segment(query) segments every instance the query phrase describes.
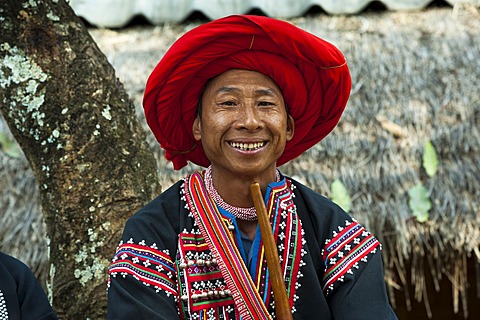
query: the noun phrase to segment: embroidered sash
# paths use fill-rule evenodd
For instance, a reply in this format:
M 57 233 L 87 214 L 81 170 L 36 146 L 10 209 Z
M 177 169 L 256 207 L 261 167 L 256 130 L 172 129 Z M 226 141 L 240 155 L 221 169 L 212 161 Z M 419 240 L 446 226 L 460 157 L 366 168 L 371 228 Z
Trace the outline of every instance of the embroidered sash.
M 291 182 L 287 179 L 284 184 L 277 184 L 270 189 L 270 196 L 266 206 L 272 228 L 272 232 L 276 241 L 282 273 L 285 281 L 285 284 L 290 305 L 292 308 L 295 298 L 298 277 L 302 277 L 299 268 L 303 264 L 302 259 L 304 252 L 302 247 L 304 242 L 301 222 L 296 212 L 291 189 Z M 256 272 L 254 280 L 260 294 L 267 305 L 273 300 L 271 283 L 269 276 L 263 241 L 254 263 Z
M 196 172 L 186 178 L 185 187 L 185 194 L 188 206 L 199 228 L 219 266 L 223 277 L 231 293 L 237 309 L 243 320 L 271 319 L 267 309 L 255 287 L 255 286 L 243 261 L 232 236 L 227 227 L 228 221 L 221 216 L 215 204 L 209 196 L 200 173 Z

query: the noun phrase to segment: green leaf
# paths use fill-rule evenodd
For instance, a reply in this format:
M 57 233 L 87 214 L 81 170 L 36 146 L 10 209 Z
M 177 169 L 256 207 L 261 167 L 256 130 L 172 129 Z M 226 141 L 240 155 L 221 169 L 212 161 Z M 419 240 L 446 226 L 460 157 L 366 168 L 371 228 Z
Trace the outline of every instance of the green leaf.
M 351 199 L 346 188 L 342 182 L 337 179 L 332 183 L 331 188 L 331 198 L 333 202 L 334 202 L 347 212 L 351 211 L 352 204 Z
M 2 151 L 10 157 L 13 158 L 20 158 L 22 153 L 21 149 L 15 141 L 11 140 L 5 132 L 0 132 L 0 150 Z
M 431 177 L 435 176 L 436 173 L 438 168 L 438 161 L 436 151 L 433 145 L 429 140 L 425 145 L 424 147 L 423 158 L 423 166 L 428 176 Z
M 409 195 L 409 206 L 418 222 L 424 222 L 428 220 L 429 216 L 429 210 L 431 209 L 432 205 L 429 198 L 428 190 L 420 183 L 413 187 L 408 191 Z

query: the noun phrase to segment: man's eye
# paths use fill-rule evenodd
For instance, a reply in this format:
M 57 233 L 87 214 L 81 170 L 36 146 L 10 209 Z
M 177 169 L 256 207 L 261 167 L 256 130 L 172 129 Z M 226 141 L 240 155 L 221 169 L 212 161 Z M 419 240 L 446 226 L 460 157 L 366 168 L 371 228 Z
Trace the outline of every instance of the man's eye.
M 220 103 L 220 105 L 225 106 L 234 106 L 237 104 L 233 101 L 224 101 Z
M 257 104 L 260 106 L 270 106 L 274 105 L 274 103 L 267 101 L 262 101 Z

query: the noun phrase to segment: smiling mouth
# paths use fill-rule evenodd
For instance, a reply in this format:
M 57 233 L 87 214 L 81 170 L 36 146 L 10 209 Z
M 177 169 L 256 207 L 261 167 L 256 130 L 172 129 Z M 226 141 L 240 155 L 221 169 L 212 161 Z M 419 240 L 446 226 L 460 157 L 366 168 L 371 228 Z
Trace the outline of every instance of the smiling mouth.
M 251 151 L 256 150 L 262 147 L 266 144 L 265 142 L 251 143 L 243 143 L 233 142 L 229 142 L 229 143 L 233 148 L 238 149 L 244 151 Z

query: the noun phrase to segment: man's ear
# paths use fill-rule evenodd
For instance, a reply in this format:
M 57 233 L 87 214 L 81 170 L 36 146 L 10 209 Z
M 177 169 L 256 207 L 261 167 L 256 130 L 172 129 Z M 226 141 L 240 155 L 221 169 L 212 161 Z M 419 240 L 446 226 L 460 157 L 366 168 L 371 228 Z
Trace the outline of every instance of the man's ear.
M 295 126 L 293 117 L 290 115 L 288 115 L 287 122 L 287 131 L 286 140 L 289 141 L 293 138 L 295 129 Z
M 201 120 L 199 116 L 197 116 L 194 121 L 193 125 L 192 126 L 192 132 L 196 141 L 200 141 L 201 139 Z

